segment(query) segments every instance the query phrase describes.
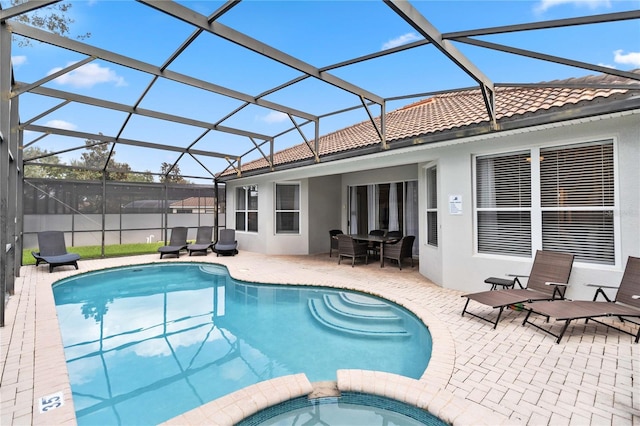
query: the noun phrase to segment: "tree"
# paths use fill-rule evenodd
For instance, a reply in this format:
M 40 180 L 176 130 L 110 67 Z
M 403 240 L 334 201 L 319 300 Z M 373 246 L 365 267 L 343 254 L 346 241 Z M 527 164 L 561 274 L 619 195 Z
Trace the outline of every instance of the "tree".
M 106 174 L 106 180 L 119 181 L 153 182 L 153 177 L 149 171 L 142 173 L 131 173 L 132 170 L 128 163 L 120 163 L 115 160 L 116 151 L 111 149 L 112 143 L 93 140 L 85 140 L 86 151 L 82 153 L 80 159 L 71 161 L 71 165 L 76 168 L 67 170 L 67 178 L 83 180 L 102 180 L 103 170 Z
M 183 178 L 179 167 L 176 163 L 175 167 L 171 164 L 162 161 L 161 167 L 161 171 L 160 182 L 175 183 L 182 184 L 186 184 L 190 182 Z
M 58 156 L 52 154 L 47 150 L 35 147 L 29 147 L 23 150 L 23 156 L 24 160 L 33 159 L 35 160 L 30 161 L 25 165 L 23 173 L 25 178 L 47 178 L 58 179 L 64 177 L 65 173 L 64 169 L 48 165 L 61 165 L 62 163 Z M 48 164 L 46 165 L 35 165 L 37 164 Z
M 68 16 L 72 3 L 57 3 L 52 5 L 39 9 L 29 13 L 20 15 L 14 18 L 16 20 L 22 23 L 36 27 L 46 29 L 60 36 L 67 36 L 70 32 L 70 26 L 76 21 Z M 31 46 L 31 41 L 26 38 L 20 38 L 17 43 L 20 47 Z M 16 6 L 26 2 L 26 0 L 10 0 L 11 6 Z M 78 39 L 85 39 L 90 37 L 92 33 L 86 33 L 75 37 Z

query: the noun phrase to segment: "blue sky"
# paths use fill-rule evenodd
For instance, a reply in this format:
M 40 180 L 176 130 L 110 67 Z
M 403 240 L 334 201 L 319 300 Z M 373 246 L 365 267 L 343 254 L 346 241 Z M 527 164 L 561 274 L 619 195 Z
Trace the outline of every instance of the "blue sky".
M 246 0 L 226 13 L 218 22 L 268 44 L 315 67 L 322 67 L 420 39 L 416 32 L 381 1 L 270 1 Z M 86 43 L 158 66 L 162 64 L 193 31 L 192 27 L 147 6 L 133 1 L 96 0 L 92 1 L 72 1 L 73 35 L 91 32 Z M 640 1 L 581 1 L 559 0 L 530 1 L 429 1 L 412 1 L 413 6 L 442 33 L 464 30 L 639 9 Z M 531 31 L 482 37 L 487 41 L 624 70 L 640 68 L 640 20 L 540 31 Z M 431 46 L 423 47 L 334 70 L 332 74 L 384 98 L 471 86 L 476 83 Z M 203 34 L 168 69 L 254 96 L 301 75 L 298 71 L 255 54 L 210 34 Z M 129 105 L 136 102 L 151 79 L 148 75 L 100 60 L 96 60 L 44 86 Z M 456 43 L 456 47 L 494 82 L 537 82 L 587 75 L 595 72 L 535 60 Z M 140 107 L 215 123 L 237 108 L 242 102 L 161 79 L 141 103 Z M 318 115 L 358 105 L 359 98 L 308 78 L 305 82 L 267 96 L 267 100 Z M 84 55 L 36 42 L 30 48 L 13 45 L 12 56 L 16 81 L 30 83 L 82 59 Z M 86 106 L 67 105 L 39 119 L 35 124 L 114 136 L 118 134 L 126 115 Z M 123 138 L 187 147 L 203 133 L 202 129 L 181 125 L 173 125 L 135 116 L 122 134 Z M 252 105 L 221 124 L 230 127 L 246 129 L 265 135 L 276 135 L 293 126 L 287 115 Z M 159 172 L 161 162 L 174 162 L 179 154 L 119 145 L 116 149 L 116 161 L 129 163 L 134 170 Z M 254 146 L 247 138 L 211 131 L 194 148 L 238 155 Z M 60 103 L 56 100 L 25 94 L 20 101 L 21 120 L 25 121 Z M 321 135 L 367 119 L 366 111 L 360 110 L 321 120 Z M 33 145 L 52 152 L 83 144 L 83 140 L 48 135 Z M 206 16 L 223 4 L 217 1 L 185 1 L 180 3 Z M 185 175 L 207 176 L 206 172 L 197 161 L 186 156 L 178 165 Z M 297 132 L 290 132 L 276 139 L 276 151 L 304 141 Z M 218 172 L 228 165 L 225 160 L 198 157 L 209 170 Z M 415 102 L 417 98 L 387 103 L 387 111 Z M 79 157 L 82 150 L 60 155 L 64 161 Z M 310 126 L 304 126 L 306 139 L 313 139 L 315 130 Z M 31 132 L 25 135 L 25 144 L 39 136 Z M 377 116 L 381 110 L 372 107 L 372 113 Z

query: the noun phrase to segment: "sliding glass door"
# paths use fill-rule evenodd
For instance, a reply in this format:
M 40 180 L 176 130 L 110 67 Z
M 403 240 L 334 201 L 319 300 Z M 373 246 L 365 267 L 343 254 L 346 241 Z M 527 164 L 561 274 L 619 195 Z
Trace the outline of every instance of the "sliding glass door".
M 355 234 L 360 233 L 368 233 L 376 228 L 387 231 L 400 231 L 404 235 L 413 235 L 417 237 L 414 246 L 414 254 L 417 254 L 419 233 L 418 228 L 418 188 L 417 181 L 408 181 L 406 182 L 398 182 L 353 186 L 349 188 L 349 233 Z

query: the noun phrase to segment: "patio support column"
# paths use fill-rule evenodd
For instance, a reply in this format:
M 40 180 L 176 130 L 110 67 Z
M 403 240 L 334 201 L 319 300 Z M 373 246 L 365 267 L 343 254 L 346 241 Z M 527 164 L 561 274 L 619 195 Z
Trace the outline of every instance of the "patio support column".
M 168 177 L 168 173 L 165 177 L 164 188 L 163 186 L 164 195 L 163 200 L 164 198 L 163 209 L 162 207 L 163 212 L 164 232 L 164 243 L 166 246 L 168 239 L 168 181 L 167 183 Z
M 218 217 L 219 213 L 219 184 L 217 179 L 214 179 L 214 242 L 217 242 L 219 231 L 219 221 Z
M 16 191 L 15 226 L 15 257 L 14 261 L 15 267 L 15 277 L 19 277 L 22 264 L 22 254 L 24 246 L 23 232 L 24 224 L 24 176 L 23 153 L 23 131 L 18 126 L 14 126 L 15 130 L 10 137 L 15 140 L 16 181 L 15 185 Z M 15 123 L 19 123 L 19 98 L 15 97 L 12 101 L 12 109 L 11 122 Z
M 106 193 L 106 176 L 107 174 L 106 169 L 106 165 L 102 172 L 102 209 L 101 244 L 101 258 L 105 258 L 105 247 L 106 229 L 105 231 L 106 225 L 106 198 L 107 200 Z M 121 234 L 121 228 L 120 231 Z
M 7 270 L 6 266 L 9 259 L 9 245 L 8 236 L 10 191 L 15 196 L 15 188 L 10 188 L 8 176 L 10 164 L 10 146 L 9 142 L 11 109 L 10 93 L 11 89 L 11 34 L 4 22 L 0 22 L 0 291 L 2 299 L 0 305 L 0 326 L 4 327 L 5 313 L 5 295 L 13 291 L 7 287 Z
M 19 156 L 18 152 L 17 125 L 12 125 L 9 130 L 8 141 L 9 160 L 7 174 L 0 175 L 0 179 L 4 177 L 8 181 L 7 226 L 6 231 L 7 247 L 11 247 L 7 253 L 6 266 L 5 264 L 7 293 L 13 294 L 15 285 L 17 249 L 16 249 L 18 240 L 17 229 L 17 207 L 18 199 L 22 197 L 22 193 L 17 191 L 20 167 L 18 161 Z M 17 99 L 10 100 L 10 116 L 9 121 L 14 124 L 18 124 L 18 103 Z

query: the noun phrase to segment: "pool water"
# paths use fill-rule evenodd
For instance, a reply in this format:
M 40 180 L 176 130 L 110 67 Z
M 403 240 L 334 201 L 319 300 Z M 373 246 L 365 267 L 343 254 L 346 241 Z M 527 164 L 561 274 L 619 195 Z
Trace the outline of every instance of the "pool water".
M 448 424 L 430 413 L 413 406 L 381 396 L 352 392 L 348 392 L 336 397 L 310 399 L 306 397 L 296 398 L 268 408 L 257 413 L 239 422 L 237 426 L 329 426 L 447 426 Z
M 431 338 L 427 328 L 415 316 L 396 305 L 359 293 L 317 287 L 256 284 L 233 280 L 223 266 L 197 263 L 171 263 L 120 268 L 84 274 L 60 281 L 53 288 L 78 424 L 122 425 L 143 425 L 160 423 L 215 399 L 258 382 L 285 375 L 303 373 L 312 381 L 335 380 L 337 369 L 362 369 L 384 371 L 419 379 L 427 366 L 431 352 Z

